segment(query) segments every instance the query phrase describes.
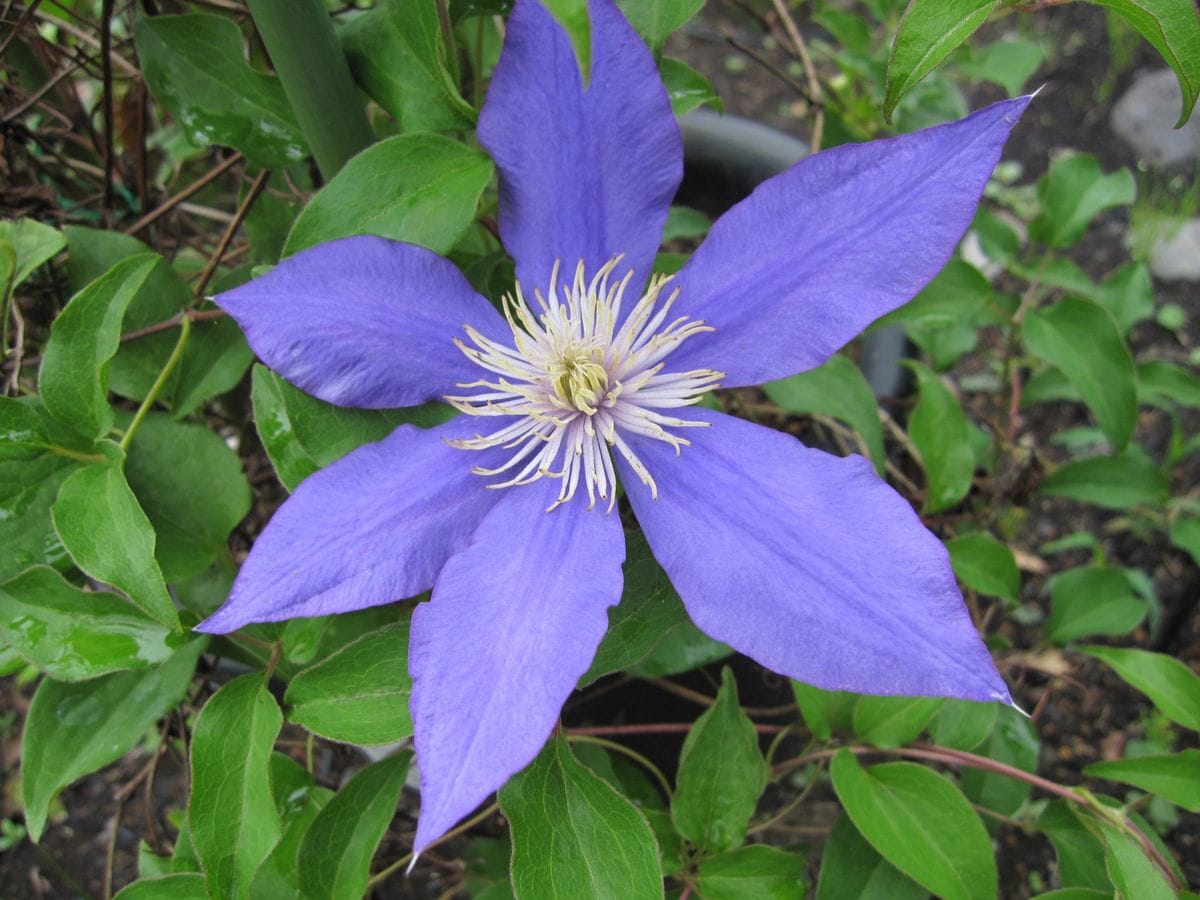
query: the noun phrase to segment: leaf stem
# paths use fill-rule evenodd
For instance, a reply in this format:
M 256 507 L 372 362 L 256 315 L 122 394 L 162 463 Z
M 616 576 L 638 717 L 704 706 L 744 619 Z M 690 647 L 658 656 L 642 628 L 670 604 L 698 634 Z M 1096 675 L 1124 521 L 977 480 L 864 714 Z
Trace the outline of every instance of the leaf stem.
M 495 813 L 499 808 L 497 803 L 492 803 L 477 814 L 450 831 L 431 844 L 427 849 L 437 846 L 469 830 Z M 410 852 L 394 862 L 369 879 L 367 883 L 368 891 L 384 881 L 397 871 L 414 861 L 414 855 Z
M 103 463 L 107 459 L 101 454 L 86 453 L 51 444 L 47 445 L 47 449 L 56 454 L 85 463 Z
M 123 451 L 128 450 L 134 435 L 165 385 L 171 374 L 179 363 L 191 331 L 191 318 L 184 316 L 180 323 L 180 333 L 172 352 L 136 413 L 120 442 L 120 446 Z
M 662 771 L 646 757 L 619 743 L 595 736 L 568 733 L 568 742 L 590 744 L 622 754 L 635 761 L 649 772 L 659 784 L 663 791 L 668 803 L 674 795 L 669 783 Z

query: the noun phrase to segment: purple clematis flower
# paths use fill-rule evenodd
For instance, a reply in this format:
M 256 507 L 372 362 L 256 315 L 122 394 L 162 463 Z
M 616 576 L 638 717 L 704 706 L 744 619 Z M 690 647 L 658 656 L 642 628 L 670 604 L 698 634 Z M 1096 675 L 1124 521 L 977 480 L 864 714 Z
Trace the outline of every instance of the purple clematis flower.
M 607 611 L 622 595 L 623 530 L 613 506 L 618 478 L 654 552 L 699 628 L 777 672 L 827 689 L 1009 701 L 1008 693 L 966 613 L 943 546 L 860 456 L 842 459 L 805 447 L 792 437 L 693 405 L 710 387 L 756 384 L 817 366 L 874 319 L 908 300 L 942 268 L 971 220 L 983 187 L 1027 98 L 996 104 L 954 123 L 893 139 L 826 150 L 772 179 L 716 222 L 704 244 L 674 278 L 649 277 L 665 217 L 681 174 L 681 139 L 651 55 L 610 0 L 591 0 L 591 70 L 585 84 L 568 36 L 538 0 L 517 0 L 477 133 L 500 170 L 500 235 L 516 262 L 519 286 L 501 314 L 449 263 L 421 247 L 361 235 L 300 252 L 260 279 L 218 297 L 266 363 L 301 388 L 334 404 L 381 409 L 443 399 L 463 414 L 429 431 L 403 425 L 381 442 L 358 449 L 302 483 L 259 537 L 226 602 L 200 629 L 223 633 L 250 623 L 349 611 L 433 591 L 413 614 L 409 666 L 423 798 L 415 850 L 426 847 L 536 756 L 606 630 Z

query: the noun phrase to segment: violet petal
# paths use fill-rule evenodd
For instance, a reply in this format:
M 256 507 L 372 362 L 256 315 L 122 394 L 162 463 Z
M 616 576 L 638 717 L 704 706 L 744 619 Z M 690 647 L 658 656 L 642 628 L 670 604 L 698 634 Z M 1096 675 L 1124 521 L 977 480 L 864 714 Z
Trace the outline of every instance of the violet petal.
M 414 611 L 408 663 L 414 682 L 411 703 L 423 801 L 414 849 L 417 853 L 448 830 L 536 756 L 554 726 L 563 703 L 589 665 L 608 624 L 606 609 L 619 601 L 623 580 L 624 536 L 619 518 L 576 502 L 544 513 L 558 493 L 554 479 L 543 479 L 532 485 L 508 489 L 477 529 L 469 546 L 447 561 L 429 601 Z
M 622 460 L 622 474 L 630 500 L 651 547 L 699 629 L 777 672 L 822 688 L 874 694 L 937 696 L 1009 702 L 1009 695 L 967 613 L 942 543 L 926 529 L 908 503 L 877 477 L 862 457 L 839 458 L 804 446 L 793 437 L 719 413 L 696 408 L 688 416 L 711 424 L 688 432 L 692 443 L 678 459 L 669 444 L 637 437 L 628 439 L 658 483 L 657 501 Z
M 445 439 L 471 437 L 479 424 L 470 417 L 461 416 L 429 431 L 403 424 L 385 440 L 361 447 L 305 480 L 275 514 L 255 543 L 224 605 L 196 629 L 221 634 L 251 623 L 346 612 L 408 598 L 430 588 L 446 559 L 466 546 L 473 530 L 500 497 L 469 469 L 489 454 L 471 454 L 445 445 Z
M 971 222 L 980 197 L 1008 135 L 1030 98 L 1024 97 L 991 105 L 961 120 L 890 139 L 835 147 L 803 160 L 764 183 L 715 222 L 706 240 L 677 276 L 678 312 L 703 320 L 717 330 L 692 338 L 668 360 L 672 372 L 704 367 L 727 373 L 725 387 L 758 384 L 818 366 L 872 321 L 909 300 L 942 269 Z
M 426 248 L 370 236 L 355 236 L 315 246 L 284 260 L 264 276 L 217 296 L 214 301 L 237 320 L 257 355 L 284 378 L 313 395 L 333 404 L 366 408 L 396 408 L 441 398 L 458 383 L 478 380 L 480 370 L 452 343 L 468 323 L 487 335 L 501 338 L 509 333 L 502 318 L 485 298 L 478 295 L 454 266 Z
M 506 248 L 516 261 L 518 278 L 527 291 L 546 290 L 554 260 L 561 260 L 564 277 L 572 277 L 581 258 L 589 276 L 612 257 L 625 253 L 621 273 L 632 267 L 643 281 L 649 274 L 670 203 L 682 175 L 682 141 L 651 53 L 611 0 L 590 0 L 591 38 L 591 76 L 585 89 L 574 50 L 564 29 L 538 0 L 518 0 L 508 21 L 504 47 L 478 123 L 478 138 L 498 166 L 500 177 L 500 229 Z

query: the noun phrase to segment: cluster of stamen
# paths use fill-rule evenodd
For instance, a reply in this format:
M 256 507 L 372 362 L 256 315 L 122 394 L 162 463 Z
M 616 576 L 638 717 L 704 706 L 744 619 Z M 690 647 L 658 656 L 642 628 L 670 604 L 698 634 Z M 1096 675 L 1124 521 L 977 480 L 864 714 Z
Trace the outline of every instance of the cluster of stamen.
M 640 300 L 622 321 L 620 316 L 623 296 L 633 274 L 630 270 L 618 282 L 611 278 L 622 257 L 607 262 L 588 281 L 581 261 L 571 282 L 559 283 L 559 265 L 555 263 L 546 295 L 535 289 L 536 311 L 527 303 L 519 284 L 503 303 L 513 340 L 511 347 L 492 340 L 465 325 L 472 347 L 456 337 L 455 342 L 466 356 L 496 377 L 457 386 L 480 391 L 470 395 L 445 397 L 449 404 L 469 415 L 511 417 L 515 420 L 488 435 L 449 442 L 457 448 L 479 450 L 499 447 L 513 452 L 504 463 L 493 468 L 474 467 L 475 474 L 505 479 L 487 487 L 500 488 L 531 483 L 542 477 L 561 479 L 561 491 L 549 510 L 572 499 L 582 481 L 592 509 L 598 499 L 607 500 L 610 512 L 616 499 L 616 481 L 610 448 L 615 448 L 656 498 L 658 486 L 622 434 L 635 434 L 666 442 L 677 451 L 691 442 L 667 430 L 703 426 L 704 422 L 683 420 L 657 411 L 696 404 L 704 392 L 715 388 L 724 374 L 709 369 L 664 374 L 664 361 L 687 337 L 714 330 L 703 322 L 682 317 L 665 324 L 679 289 L 662 298 L 671 277 L 654 276 Z

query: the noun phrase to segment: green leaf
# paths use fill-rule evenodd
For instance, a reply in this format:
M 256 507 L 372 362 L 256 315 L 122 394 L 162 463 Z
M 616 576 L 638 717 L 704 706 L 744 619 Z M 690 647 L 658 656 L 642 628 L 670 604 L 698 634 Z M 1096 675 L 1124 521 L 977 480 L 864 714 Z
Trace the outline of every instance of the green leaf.
M 732 648 L 710 638 L 702 632 L 687 618 L 668 630 L 650 653 L 634 664 L 626 667 L 628 673 L 638 678 L 649 679 L 673 675 L 689 671 L 724 658 L 733 653 Z
M 1039 310 L 1027 317 L 1024 324 L 1024 338 L 1031 352 L 1057 366 L 1077 389 L 1116 449 L 1123 449 L 1132 435 L 1137 416 L 1136 375 L 1132 357 L 1116 325 L 1106 310 L 1090 301 L 1069 297 L 1049 308 Z
M 446 421 L 455 414 L 449 406 L 434 403 L 394 410 L 364 410 L 338 407 L 319 400 L 297 389 L 263 366 L 257 364 L 252 371 L 252 395 L 256 424 L 264 445 L 284 486 L 291 490 L 312 472 L 335 461 L 365 443 L 382 440 L 402 423 L 428 427 Z
M 986 595 L 999 597 L 1014 603 L 1019 599 L 1020 575 L 1013 553 L 1009 547 L 984 532 L 972 532 L 955 538 L 947 542 L 951 563 L 956 575 L 967 587 Z
M 1180 127 L 1187 121 L 1200 94 L 1200 21 L 1193 0 L 1091 0 L 1118 13 L 1152 45 L 1175 72 L 1182 92 L 1182 110 L 1176 127 Z
M 659 53 L 670 34 L 691 19 L 704 6 L 704 0 L 618 0 L 618 5 L 636 31 L 645 39 L 655 53 Z
M 158 877 L 141 879 L 128 885 L 114 896 L 113 900 L 210 900 L 204 877 L 198 873 L 174 873 Z
M 663 243 L 679 238 L 699 238 L 707 234 L 711 224 L 710 218 L 703 212 L 684 206 L 671 206 L 669 210 L 663 233 Z
M 1036 732 L 1024 715 L 1011 707 L 997 705 L 996 719 L 992 730 L 985 741 L 975 749 L 976 753 L 1029 772 L 1034 772 L 1038 766 L 1039 745 Z M 978 769 L 968 768 L 962 771 L 961 782 L 962 790 L 971 802 L 1005 815 L 1013 815 L 1022 805 L 1030 794 L 1030 785 L 1025 781 Z
M 245 63 L 242 34 L 231 19 L 207 14 L 140 16 L 134 25 L 134 37 L 145 80 L 152 94 L 179 122 L 188 138 L 200 147 L 215 144 L 239 149 L 252 163 L 269 168 L 284 168 L 303 159 L 309 152 L 278 78 L 258 72 Z
M 307 785 L 288 794 L 280 811 L 283 822 L 283 832 L 278 843 L 257 871 L 252 881 L 249 896 L 253 900 L 273 900 L 300 895 L 297 859 L 302 840 L 316 817 L 334 795 L 333 791 L 313 785 Z M 279 807 L 279 779 L 273 779 L 277 807 Z M 271 760 L 277 761 L 280 754 L 275 754 Z
M 22 785 L 26 827 L 34 842 L 41 838 L 51 800 L 64 787 L 120 758 L 140 741 L 148 729 L 179 702 L 186 691 L 206 640 L 201 638 L 183 646 L 163 667 L 146 671 L 120 672 L 79 683 L 65 683 L 46 678 L 40 683 L 31 704 L 25 726 L 22 749 Z
M 929 894 L 881 856 L 869 842 L 860 834 L 847 814 L 841 812 L 829 836 L 822 857 L 816 900 L 926 900 Z
M 37 566 L 0 585 L 0 633 L 17 652 L 56 680 L 79 681 L 121 670 L 150 668 L 163 664 L 187 638 L 143 616 L 125 601 L 113 594 L 84 592 L 77 589 L 52 568 Z
M 12 244 L 6 241 L 0 240 L 0 303 L 7 312 L 9 298 L 14 286 L 14 276 L 17 264 L 17 253 Z M 4 224 L 1 219 L 0 224 Z
M 914 880 L 945 899 L 972 898 L 995 900 L 998 894 L 998 875 L 990 841 L 978 816 L 961 792 L 944 778 L 919 765 L 903 762 L 880 764 L 864 770 L 849 751 L 842 750 L 834 758 L 830 768 L 834 789 L 856 827 L 880 854 Z
M 652 831 L 641 813 L 609 785 L 575 760 L 564 739 L 552 739 L 530 766 L 509 781 L 498 793 L 500 807 L 510 824 L 513 847 L 511 874 L 514 893 L 524 900 L 555 900 L 566 897 L 579 900 L 619 897 L 625 900 L 663 897 L 663 887 L 657 847 Z
M 492 177 L 493 164 L 482 152 L 457 141 L 434 134 L 410 134 L 384 139 L 352 158 L 334 178 L 315 195 L 297 218 L 283 251 L 286 257 L 313 245 L 351 235 L 373 234 L 426 247 L 442 255 L 450 250 L 472 222 L 481 193 Z
M 898 101 L 974 32 L 987 18 L 1000 0 L 910 0 L 898 28 L 889 58 L 883 112 L 885 119 L 890 122 Z
M 1104 865 L 1104 847 L 1100 840 L 1080 819 L 1073 804 L 1065 800 L 1055 800 L 1049 804 L 1038 818 L 1037 827 L 1049 838 L 1055 849 L 1059 880 L 1064 888 L 1092 889 L 1104 892 L 1105 897 L 1112 897 L 1112 886 Z
M 1103 820 L 1098 820 L 1098 826 L 1103 836 L 1105 845 L 1105 862 L 1108 873 L 1120 897 L 1142 900 L 1176 900 L 1177 896 L 1162 872 L 1146 855 L 1139 842 L 1125 832 L 1114 827 Z
M 1200 566 L 1200 515 L 1179 515 L 1171 522 L 1169 534 L 1171 544 L 1184 550 L 1191 555 L 1195 562 Z
M 1040 45 L 1031 41 L 1011 38 L 992 42 L 972 52 L 970 59 L 959 64 L 960 70 L 973 77 L 999 85 L 1011 99 L 1022 93 L 1026 84 L 1040 66 L 1044 58 L 1044 53 Z
M 1200 812 L 1200 749 L 1187 749 L 1174 754 L 1155 755 L 1094 763 L 1084 769 L 1084 775 L 1130 784 L 1157 795 L 1193 813 Z
M 927 514 L 941 511 L 954 505 L 965 497 L 971 486 L 974 469 L 974 456 L 971 449 L 967 421 L 959 401 L 939 376 L 920 363 L 906 359 L 905 364 L 914 372 L 918 387 L 918 402 L 911 412 L 908 424 L 908 434 L 915 447 L 926 475 L 927 495 L 922 511 Z
M 401 132 L 469 130 L 475 121 L 475 112 L 459 93 L 439 21 L 436 5 L 422 0 L 387 0 L 373 9 L 352 19 L 338 33 L 355 81 L 362 89 L 394 118 Z
M 368 883 L 370 862 L 395 812 L 412 756 L 411 752 L 402 752 L 374 763 L 357 773 L 319 812 L 301 842 L 298 857 L 300 889 L 305 898 L 338 898 L 363 897 Z
M 1135 592 L 1123 569 L 1105 566 L 1089 566 L 1072 569 L 1054 576 L 1049 583 L 1052 609 L 1045 626 L 1046 638 L 1061 645 L 1086 635 L 1120 635 L 1129 633 L 1142 621 L 1148 610 L 1148 603 Z
M 511 846 L 507 838 L 493 838 L 483 837 L 471 840 L 462 858 L 466 864 L 466 876 L 465 889 L 473 900 L 514 900 L 509 877 L 509 863 L 511 856 Z
M 787 412 L 799 414 L 816 413 L 833 417 L 849 425 L 858 432 L 878 473 L 884 473 L 886 461 L 880 417 L 875 397 L 861 370 L 842 354 L 836 354 L 819 367 L 763 385 L 763 390 L 771 400 Z
M 53 258 L 67 243 L 62 232 L 32 219 L 23 218 L 16 220 L 0 220 L 0 242 L 8 243 L 14 250 L 14 263 L 11 279 L 7 282 L 9 291 L 14 289 L 26 280 L 39 266 Z M 0 282 L 0 299 L 4 294 L 4 285 Z
M 108 363 L 118 349 L 121 325 L 126 309 L 160 259 L 151 253 L 122 260 L 74 296 L 53 324 L 39 374 L 39 386 L 44 404 L 52 416 L 88 437 L 101 438 L 112 425 L 113 415 L 107 401 Z
M 798 681 L 791 681 L 797 703 L 806 726 L 816 739 L 828 740 L 835 731 L 850 732 L 853 710 L 859 695 L 843 691 L 829 691 Z
M 94 579 L 118 588 L 152 619 L 179 630 L 178 615 L 155 558 L 155 532 L 127 482 L 122 469 L 123 453 L 114 443 L 103 446 L 110 460 L 81 467 L 65 480 L 51 510 L 55 528 L 76 565 Z
M 34 564 L 49 564 L 60 568 L 70 568 L 71 561 L 54 528 L 50 512 L 51 507 L 64 480 L 79 467 L 79 463 L 67 457 L 53 453 L 48 453 L 31 460 L 0 460 L 0 579 L 7 579 Z
M 775 848 L 759 844 L 741 847 L 706 859 L 696 868 L 698 894 L 706 900 L 803 900 L 808 889 L 807 864 L 804 857 Z
M 1136 505 L 1157 505 L 1166 498 L 1169 486 L 1166 476 L 1146 455 L 1139 447 L 1131 446 L 1116 456 L 1094 457 L 1071 462 L 1046 477 L 1040 487 L 1042 493 L 1051 496 L 1058 496 L 1095 504 L 1110 509 L 1124 510 Z
M 79 290 L 106 272 L 118 262 L 154 251 L 142 241 L 119 232 L 69 225 L 64 228 L 68 242 L 68 277 L 74 290 Z M 121 343 L 109 365 L 109 387 L 114 392 L 134 400 L 142 400 L 155 382 L 174 347 L 177 335 L 169 329 Z M 160 258 L 128 304 L 121 321 L 121 331 L 129 332 L 162 322 L 176 315 L 193 301 L 192 291 L 181 277 L 165 259 Z M 173 376 L 166 385 L 162 396 L 168 399 L 176 381 Z
M 125 471 L 128 481 L 156 534 L 155 555 L 167 583 L 183 581 L 205 570 L 225 550 L 229 534 L 250 510 L 250 490 L 238 458 L 220 436 L 206 427 L 175 422 L 165 415 L 150 414 L 144 419 L 129 448 Z
M 1200 408 L 1200 378 L 1180 366 L 1163 361 L 1138 362 L 1137 371 L 1139 402 L 1160 405 L 1170 409 L 1173 404 L 1194 408 Z
M 408 702 L 412 684 L 407 669 L 409 622 L 404 620 L 368 633 L 295 676 L 290 683 L 285 697 L 289 720 L 329 739 L 360 745 L 378 745 L 400 740 L 413 734 Z
M 944 328 L 973 320 L 993 296 L 993 289 L 980 271 L 959 257 L 954 257 L 913 299 L 872 323 L 871 330 L 898 324 L 915 325 L 931 328 Z
M 237 322 L 230 317 L 213 321 L 193 322 L 191 335 L 186 345 L 175 375 L 175 385 L 171 407 L 174 418 L 181 418 L 195 411 L 207 400 L 230 391 L 240 383 L 254 356 Z M 177 336 L 172 332 L 169 336 L 173 342 Z
M 738 705 L 737 686 L 730 668 L 724 667 L 722 674 L 722 685 L 715 704 L 699 717 L 688 734 L 681 752 L 676 791 L 671 806 L 672 818 L 680 834 L 701 849 L 719 851 L 735 848 L 745 839 L 748 821 L 766 784 L 767 772 L 753 724 Z
M 878 696 L 863 696 L 855 704 L 853 714 L 853 733 L 865 741 L 877 747 L 890 748 L 898 747 L 915 739 L 939 710 L 943 702 L 941 698 Z
M 269 769 L 272 747 L 282 724 L 282 716 L 260 673 L 248 673 L 229 682 L 208 700 L 196 720 L 191 747 L 191 792 L 188 809 L 188 826 L 191 840 L 204 871 L 210 893 L 225 898 L 246 898 L 251 879 L 282 833 L 280 818 L 271 794 Z
M 255 425 L 262 443 L 281 483 L 291 492 L 307 477 L 321 467 L 298 439 L 285 401 L 289 390 L 296 391 L 281 378 L 261 364 L 255 364 L 252 370 L 251 396 Z
M 672 111 L 677 117 L 707 104 L 719 111 L 723 111 L 723 105 L 708 78 L 681 60 L 670 57 L 663 57 L 659 62 L 659 72 L 671 103 Z
M 1076 243 L 1097 215 L 1106 209 L 1130 204 L 1135 200 L 1136 188 L 1131 172 L 1123 168 L 1105 176 L 1095 156 L 1073 153 L 1059 156 L 1038 183 L 1038 193 L 1042 208 L 1040 215 L 1030 225 L 1031 238 L 1054 247 L 1069 247 Z
M 625 669 L 644 659 L 676 629 L 685 629 L 691 624 L 683 605 L 664 571 L 654 558 L 642 531 L 626 531 L 626 559 L 624 565 L 624 587 L 620 603 L 608 610 L 609 626 L 588 671 L 580 680 L 580 686 L 584 686 L 607 674 Z
M 42 455 L 50 445 L 50 439 L 41 417 L 31 406 L 14 398 L 0 397 L 0 461 L 17 460 L 30 460 Z
M 177 418 L 193 412 L 206 399 L 228 391 L 238 383 L 254 356 L 235 320 L 196 321 L 178 366 L 165 385 L 159 399 L 171 406 Z M 178 334 L 172 328 L 121 343 L 109 366 L 110 390 L 132 399 L 144 399 L 174 349 Z M 72 285 L 81 287 L 102 274 L 116 262 L 151 250 L 138 239 L 120 233 L 67 225 L 69 278 Z M 127 307 L 120 328 L 125 333 L 169 320 L 194 302 L 192 290 L 171 265 L 160 259 Z
M 1080 650 L 1108 664 L 1125 681 L 1149 697 L 1158 709 L 1171 720 L 1194 731 L 1200 731 L 1200 678 L 1179 660 L 1163 654 L 1140 650 L 1093 646 L 1084 646 Z
M 951 699 L 946 701 L 929 724 L 929 734 L 934 743 L 963 750 L 973 751 L 993 732 L 1001 706 L 993 702 L 979 702 Z
M 1123 335 L 1127 335 L 1133 325 L 1153 316 L 1155 311 L 1154 290 L 1149 270 L 1145 263 L 1133 262 L 1121 267 L 1110 274 L 1094 293 L 1089 299 L 1094 299 L 1111 312 Z

